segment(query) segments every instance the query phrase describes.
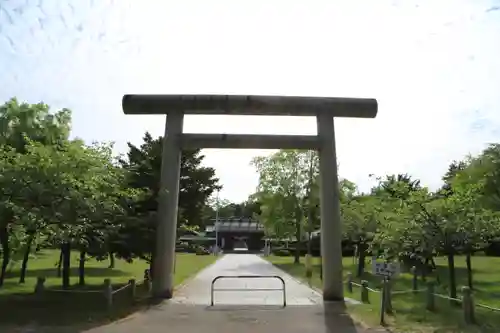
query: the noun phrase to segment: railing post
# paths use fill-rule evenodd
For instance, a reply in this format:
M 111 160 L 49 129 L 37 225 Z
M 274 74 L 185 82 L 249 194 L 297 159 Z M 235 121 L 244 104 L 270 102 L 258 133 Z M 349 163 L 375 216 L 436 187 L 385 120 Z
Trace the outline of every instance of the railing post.
M 284 279 L 281 277 L 277 276 L 277 278 L 281 280 L 283 287 L 283 307 L 286 307 L 287 306 L 286 293 L 286 288 Z
M 380 316 L 380 325 L 385 325 L 385 320 L 386 302 L 387 291 L 386 293 L 387 282 L 385 276 L 382 284 L 381 297 Z
M 46 278 L 44 277 L 37 277 L 37 282 L 35 286 L 34 293 L 38 295 L 41 295 L 45 290 L 45 288 L 44 284 L 46 280 Z
M 385 311 L 387 314 L 391 314 L 393 313 L 392 300 L 392 281 L 390 278 L 386 278 L 384 282 L 385 302 Z
M 211 291 L 210 289 L 211 295 L 211 306 L 214 306 L 214 287 L 215 283 L 220 277 L 218 276 L 214 278 L 211 283 Z
M 435 290 L 435 285 L 434 281 L 429 281 L 427 282 L 426 301 L 426 309 L 430 311 L 434 311 L 435 309 L 435 298 L 434 294 Z
M 462 305 L 465 323 L 468 324 L 473 324 L 475 323 L 474 302 L 472 293 L 469 287 L 463 285 L 462 290 L 463 297 L 462 301 Z
M 353 291 L 353 283 L 352 285 L 353 279 L 352 272 L 348 272 L 347 275 L 347 289 L 349 293 L 352 293 Z
M 136 280 L 134 279 L 130 279 L 129 282 L 130 287 L 130 292 L 131 300 L 134 301 L 136 297 Z
M 414 293 L 416 293 L 418 289 L 418 278 L 417 269 L 414 265 L 412 268 L 411 266 L 412 282 L 412 289 Z
M 106 305 L 109 310 L 112 306 L 113 302 L 113 293 L 111 281 L 108 277 L 107 279 L 104 279 L 104 294 L 106 301 Z
M 368 281 L 364 280 L 362 280 L 361 283 L 361 301 L 364 303 L 369 303 L 369 297 L 368 292 L 369 294 L 368 287 Z

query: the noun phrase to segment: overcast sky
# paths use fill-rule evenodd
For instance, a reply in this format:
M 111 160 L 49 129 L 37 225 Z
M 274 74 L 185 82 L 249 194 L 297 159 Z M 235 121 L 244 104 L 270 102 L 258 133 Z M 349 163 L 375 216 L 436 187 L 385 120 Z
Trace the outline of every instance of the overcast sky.
M 356 182 L 362 191 L 372 186 L 368 175 L 408 172 L 432 187 L 440 186 L 442 175 L 451 161 L 479 151 L 489 142 L 500 142 L 500 0 L 431 0 L 427 1 L 361 0 L 181 0 L 72 0 L 0 0 L 0 102 L 14 96 L 31 103 L 43 101 L 55 108 L 68 107 L 74 111 L 73 135 L 89 141 L 115 141 L 117 152 L 126 152 L 126 141 L 139 144 L 146 130 L 157 136 L 163 133 L 164 119 L 160 116 L 124 116 L 121 109 L 121 96 L 126 93 L 186 93 L 300 95 L 378 98 L 379 112 L 377 119 L 362 120 L 338 119 L 336 123 L 340 175 Z M 314 134 L 316 130 L 314 118 L 207 117 L 190 115 L 185 121 L 185 132 L 218 133 Z M 206 165 L 214 167 L 224 186 L 221 196 L 233 200 L 243 200 L 256 188 L 257 176 L 249 163 L 253 156 L 266 154 L 270 151 L 240 150 L 206 150 Z

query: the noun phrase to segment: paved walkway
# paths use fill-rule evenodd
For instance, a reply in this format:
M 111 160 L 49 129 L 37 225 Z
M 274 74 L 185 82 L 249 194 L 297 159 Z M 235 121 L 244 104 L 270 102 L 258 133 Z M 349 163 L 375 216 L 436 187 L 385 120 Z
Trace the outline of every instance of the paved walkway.
M 313 290 L 306 285 L 302 284 L 257 255 L 245 254 L 228 254 L 200 273 L 184 287 L 176 292 L 173 302 L 187 304 L 210 305 L 210 284 L 216 276 L 250 275 L 255 276 L 263 275 L 280 276 L 284 279 L 286 287 L 287 305 L 309 305 L 322 303 L 322 296 L 317 292 Z M 283 304 L 282 282 L 277 279 L 268 278 L 264 279 L 219 279 L 213 287 L 224 291 L 214 291 L 214 305 L 274 305 L 278 306 Z M 254 289 L 277 289 L 273 291 L 258 291 Z M 246 291 L 237 290 L 242 289 Z
M 272 333 L 280 332 L 295 333 L 303 332 L 326 333 L 367 333 L 382 332 L 378 330 L 367 330 L 357 327 L 345 312 L 343 304 L 339 303 L 323 304 L 320 294 L 297 281 L 258 256 L 243 254 L 230 254 L 223 257 L 214 264 L 203 271 L 177 291 L 173 299 L 119 322 L 86 331 L 86 333 L 162 333 L 166 332 L 177 333 Z M 221 291 L 215 293 L 215 306 L 210 307 L 210 284 L 213 278 L 219 275 L 280 275 L 286 283 L 287 308 L 282 308 L 282 293 L 278 291 Z M 228 289 L 281 288 L 280 280 L 268 279 L 228 279 L 218 281 L 215 288 Z

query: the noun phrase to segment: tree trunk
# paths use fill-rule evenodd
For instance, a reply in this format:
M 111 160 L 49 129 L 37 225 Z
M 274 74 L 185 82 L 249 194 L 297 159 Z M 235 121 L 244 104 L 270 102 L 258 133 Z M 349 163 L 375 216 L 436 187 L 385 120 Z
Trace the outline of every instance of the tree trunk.
M 309 177 L 308 188 L 307 199 L 308 197 L 308 216 L 307 220 L 308 228 L 308 234 L 307 253 L 310 258 L 312 255 L 312 239 L 311 234 L 313 231 L 313 210 L 311 202 L 312 200 L 311 196 L 312 196 L 313 175 L 314 171 L 313 154 L 315 154 L 311 151 L 310 150 L 311 155 L 310 156 L 309 172 L 308 177 Z
M 25 283 L 25 279 L 26 275 L 27 265 L 31 251 L 32 242 L 33 242 L 35 235 L 33 234 L 29 236 L 26 246 L 24 254 L 21 268 L 20 275 L 19 283 Z
M 454 254 L 450 252 L 447 256 L 448 262 L 449 275 L 449 279 L 450 297 L 453 298 L 457 298 L 456 280 Z
M 307 244 L 307 253 L 311 258 L 312 254 L 312 239 L 311 232 L 309 232 Z
M 154 276 L 154 266 L 156 254 L 156 244 L 153 244 L 152 248 L 151 249 L 150 265 L 149 272 L 151 280 L 153 280 Z
M 4 282 L 5 277 L 7 268 L 10 261 L 10 257 L 9 236 L 7 226 L 4 226 L 0 228 L 0 242 L 2 246 L 2 252 L 3 256 L 2 265 L 0 273 L 0 287 L 2 287 Z
M 437 266 L 435 262 L 434 257 L 431 257 L 430 262 L 431 260 L 431 265 L 432 265 L 431 267 L 435 270 L 437 270 Z
M 367 249 L 365 244 L 363 243 L 359 243 L 358 246 L 358 258 L 357 273 L 357 277 L 361 277 L 363 275 L 365 268 L 366 249 Z
M 421 271 L 421 278 L 423 282 L 426 282 L 427 275 L 430 274 L 430 259 L 428 258 L 426 258 L 423 265 L 423 269 Z
M 312 220 L 313 218 L 313 214 L 312 209 L 313 208 L 309 207 L 308 212 L 308 231 L 307 250 L 307 254 L 310 256 L 312 256 L 312 240 L 313 224 Z
M 113 252 L 109 252 L 108 254 L 109 260 L 109 264 L 108 268 L 113 269 L 115 266 L 115 259 L 114 254 Z
M 85 270 L 86 252 L 84 251 L 80 251 L 79 266 L 79 284 L 80 286 L 84 286 L 85 284 Z
M 435 272 L 436 283 L 439 285 L 440 283 L 440 278 L 439 271 L 436 264 L 433 255 L 430 259 L 431 267 Z
M 61 273 L 63 257 L 63 250 L 61 245 L 60 255 L 59 256 L 59 260 L 57 264 L 57 277 L 61 277 Z
M 300 227 L 300 223 L 297 222 L 296 225 L 296 230 L 295 234 L 296 238 L 296 245 L 294 259 L 294 264 L 300 264 L 300 248 L 301 244 L 300 240 L 301 232 Z
M 149 276 L 152 281 L 154 277 L 154 261 L 151 261 L 149 269 Z
M 466 255 L 467 276 L 468 280 L 468 285 L 471 290 L 473 290 L 473 276 L 471 258 L 471 254 L 469 251 Z
M 155 259 L 153 255 L 151 258 L 149 271 L 150 279 L 153 280 L 154 278 L 154 265 Z
M 300 264 L 300 258 L 301 238 L 301 216 L 302 212 L 299 207 L 298 203 L 296 208 L 295 215 L 295 231 L 296 243 L 294 259 L 294 264 Z
M 68 289 L 70 286 L 70 268 L 71 250 L 71 246 L 69 242 L 66 242 L 61 245 L 62 257 L 62 285 L 63 289 Z

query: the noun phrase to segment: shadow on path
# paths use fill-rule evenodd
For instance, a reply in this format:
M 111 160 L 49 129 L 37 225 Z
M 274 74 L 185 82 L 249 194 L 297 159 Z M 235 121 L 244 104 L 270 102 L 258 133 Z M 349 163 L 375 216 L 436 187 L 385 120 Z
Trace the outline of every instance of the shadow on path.
M 280 332 L 295 333 L 303 332 L 326 333 L 367 333 L 378 332 L 374 330 L 367 330 L 357 327 L 346 312 L 343 303 L 329 303 L 324 305 L 304 306 L 290 306 L 285 308 L 276 306 L 221 306 L 209 307 L 201 305 L 190 305 L 170 303 L 165 303 L 122 322 L 86 331 L 86 333 L 134 333 L 139 331 L 145 333 L 158 333 L 162 332 L 181 333 L 201 332 L 208 333 L 236 332 L 241 333 L 272 333 Z

